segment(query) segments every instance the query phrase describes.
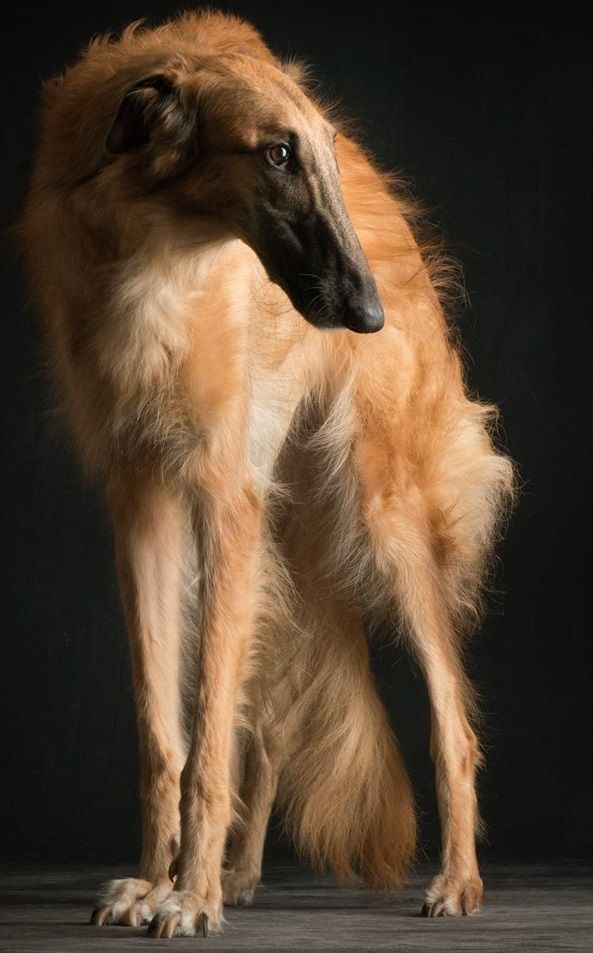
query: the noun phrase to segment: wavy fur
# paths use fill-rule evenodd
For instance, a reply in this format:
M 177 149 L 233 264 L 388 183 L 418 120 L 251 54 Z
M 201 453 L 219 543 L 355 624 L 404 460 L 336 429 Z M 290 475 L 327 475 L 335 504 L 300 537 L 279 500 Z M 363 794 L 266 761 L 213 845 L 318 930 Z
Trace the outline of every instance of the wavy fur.
M 317 865 L 376 886 L 400 885 L 415 850 L 415 822 L 410 783 L 370 673 L 365 627 L 387 618 L 401 628 L 427 679 L 433 718 L 432 743 L 443 832 L 443 868 L 428 892 L 427 913 L 466 913 L 478 909 L 482 893 L 473 840 L 478 816 L 473 775 L 481 754 L 471 722 L 473 698 L 462 668 L 460 635 L 476 620 L 502 516 L 513 492 L 513 466 L 493 445 L 496 410 L 467 396 L 459 353 L 442 307 L 456 277 L 433 241 L 419 241 L 415 207 L 397 180 L 380 172 L 333 110 L 324 107 L 298 66 L 277 60 L 251 25 L 212 11 L 188 13 L 155 29 L 135 22 L 119 36 L 94 38 L 72 69 L 46 84 L 39 147 L 21 232 L 53 381 L 84 470 L 104 486 L 112 513 L 121 592 L 129 631 L 141 750 L 144 845 L 140 879 L 113 884 L 102 900 L 94 922 L 151 922 L 157 936 L 219 928 L 222 901 L 249 902 L 258 881 L 268 813 L 277 800 L 298 847 Z M 377 288 L 386 326 L 375 336 L 311 327 L 267 274 L 293 218 L 305 213 L 294 197 L 307 181 L 306 221 L 340 237 L 335 252 L 356 287 Z M 262 156 L 272 127 L 298 135 L 305 174 L 285 193 Z M 311 322 L 339 322 L 326 302 L 335 289 L 324 274 L 312 273 Z M 293 240 L 291 247 L 313 255 L 313 243 Z

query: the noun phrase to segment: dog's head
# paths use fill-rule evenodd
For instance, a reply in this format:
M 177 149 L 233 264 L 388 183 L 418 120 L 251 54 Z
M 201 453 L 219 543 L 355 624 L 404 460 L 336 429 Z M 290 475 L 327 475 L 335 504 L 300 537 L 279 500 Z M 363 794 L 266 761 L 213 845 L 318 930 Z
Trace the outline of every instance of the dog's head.
M 255 56 L 248 52 L 224 52 L 213 55 L 178 56 L 157 64 L 113 98 L 109 123 L 105 123 L 99 174 L 123 181 L 129 195 L 154 196 L 183 220 L 207 221 L 248 244 L 258 256 L 271 280 L 282 288 L 296 309 L 312 324 L 321 328 L 348 328 L 359 333 L 380 330 L 384 318 L 375 283 L 345 207 L 335 149 L 336 129 L 293 74 L 270 56 Z

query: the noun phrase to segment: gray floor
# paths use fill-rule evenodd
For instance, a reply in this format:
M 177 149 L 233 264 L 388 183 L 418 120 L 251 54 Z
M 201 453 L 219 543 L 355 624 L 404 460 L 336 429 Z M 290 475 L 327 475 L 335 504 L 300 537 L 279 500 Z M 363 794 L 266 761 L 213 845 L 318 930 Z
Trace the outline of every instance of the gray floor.
M 384 950 L 457 952 L 470 951 L 505 953 L 593 950 L 593 868 L 576 863 L 556 866 L 492 865 L 482 867 L 488 901 L 479 917 L 427 920 L 418 917 L 423 887 L 432 872 L 426 868 L 416 870 L 406 891 L 387 897 L 377 897 L 364 891 L 338 889 L 329 878 L 315 878 L 301 868 L 269 867 L 253 908 L 227 909 L 225 934 L 207 939 L 153 940 L 145 937 L 145 931 L 122 927 L 95 928 L 87 925 L 96 886 L 110 877 L 130 875 L 128 870 L 102 868 L 84 869 L 18 869 L 4 874 L 0 881 L 0 952 L 7 953 L 84 953 L 98 950 L 112 953 L 207 948 L 212 953 L 268 951 L 308 953 L 319 950 L 360 951 Z

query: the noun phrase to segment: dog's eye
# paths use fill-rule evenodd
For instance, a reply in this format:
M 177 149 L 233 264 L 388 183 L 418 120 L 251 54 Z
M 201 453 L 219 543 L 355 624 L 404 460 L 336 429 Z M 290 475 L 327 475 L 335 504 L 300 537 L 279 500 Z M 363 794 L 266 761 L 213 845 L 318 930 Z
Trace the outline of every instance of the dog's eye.
M 278 167 L 286 166 L 292 157 L 292 152 L 291 148 L 288 144 L 281 142 L 268 147 L 266 151 L 266 156 L 268 160 L 273 166 Z

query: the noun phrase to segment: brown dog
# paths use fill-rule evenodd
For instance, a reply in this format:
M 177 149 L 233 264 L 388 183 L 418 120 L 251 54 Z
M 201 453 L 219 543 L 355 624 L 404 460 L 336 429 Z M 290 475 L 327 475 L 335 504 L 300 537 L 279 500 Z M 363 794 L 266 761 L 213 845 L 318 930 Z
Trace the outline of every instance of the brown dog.
M 142 765 L 143 847 L 140 878 L 110 883 L 93 918 L 97 924 L 150 922 L 152 935 L 168 936 L 220 929 L 223 902 L 249 902 L 259 879 L 267 817 L 276 799 L 301 850 L 344 880 L 357 875 L 373 886 L 399 885 L 416 846 L 411 786 L 371 677 L 364 623 L 390 619 L 398 622 L 427 679 L 433 719 L 432 739 L 442 830 L 442 871 L 427 891 L 427 915 L 474 913 L 483 897 L 474 844 L 477 815 L 474 775 L 480 755 L 470 720 L 473 699 L 461 666 L 459 633 L 474 615 L 502 505 L 512 492 L 512 466 L 493 449 L 488 427 L 495 410 L 466 397 L 459 357 L 441 312 L 438 265 L 412 237 L 409 207 L 307 89 L 297 68 L 278 62 L 249 24 L 215 13 L 187 14 L 155 30 L 132 25 L 120 38 L 94 40 L 76 65 L 46 87 L 41 139 L 22 232 L 59 396 L 86 470 L 102 481 L 112 513 L 120 587 L 130 636 Z

